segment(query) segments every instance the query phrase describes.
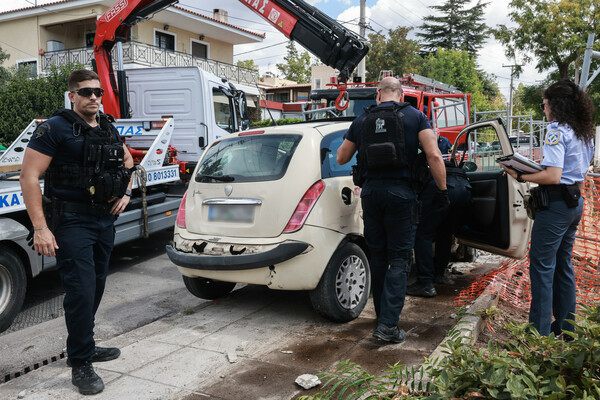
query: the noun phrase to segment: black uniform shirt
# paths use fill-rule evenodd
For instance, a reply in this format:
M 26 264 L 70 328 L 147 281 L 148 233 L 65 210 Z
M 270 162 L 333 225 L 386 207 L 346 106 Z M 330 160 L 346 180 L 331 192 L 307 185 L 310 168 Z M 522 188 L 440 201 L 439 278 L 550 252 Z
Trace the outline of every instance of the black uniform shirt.
M 425 129 L 431 129 L 430 122 L 424 113 L 411 106 L 406 106 L 401 111 L 404 115 L 402 119 L 404 126 L 404 130 L 406 149 L 409 156 L 409 165 L 412 165 L 417 155 L 419 143 L 418 133 Z M 358 149 L 360 146 L 360 134 L 363 123 L 367 114 L 366 112 L 359 116 L 354 120 L 345 136 L 346 139 L 356 144 Z M 400 177 L 397 170 L 378 170 L 376 171 L 366 171 L 365 177 L 370 178 L 411 178 L 411 170 L 406 170 L 401 172 Z M 390 106 L 396 102 L 390 101 L 388 102 L 383 102 L 378 106 Z
M 61 116 L 55 116 L 39 125 L 34 132 L 28 147 L 33 149 L 45 155 L 52 157 L 51 166 L 58 166 L 70 164 L 75 164 L 81 169 L 83 166 L 84 144 L 84 132 L 76 128 L 74 129 L 72 124 Z M 64 200 L 83 202 L 89 201 L 90 197 L 83 189 L 62 187 L 48 187 L 45 192 L 48 197 L 55 197 Z M 94 128 L 100 130 L 99 126 Z

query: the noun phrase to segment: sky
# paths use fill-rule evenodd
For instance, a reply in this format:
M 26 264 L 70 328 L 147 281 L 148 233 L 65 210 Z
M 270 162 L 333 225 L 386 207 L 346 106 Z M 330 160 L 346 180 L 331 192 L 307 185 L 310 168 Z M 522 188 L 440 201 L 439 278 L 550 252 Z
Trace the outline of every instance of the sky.
M 220 8 L 228 11 L 229 23 L 259 33 L 267 35 L 263 42 L 234 46 L 234 61 L 252 59 L 258 64 L 260 76 L 269 71 L 276 75 L 280 73 L 276 67 L 276 63 L 282 63 L 286 52 L 287 38 L 272 27 L 269 23 L 236 0 L 180 0 L 179 4 L 194 11 L 212 16 L 212 8 Z M 408 38 L 417 39 L 414 35 L 418 28 L 423 22 L 423 16 L 438 14 L 428 6 L 444 4 L 444 0 L 413 0 L 409 1 L 393 0 L 366 0 L 366 16 L 369 27 L 367 33 L 378 31 L 385 32 L 400 25 L 414 28 Z M 508 100 L 511 68 L 505 66 L 523 62 L 519 60 L 509 60 L 505 57 L 503 47 L 491 37 L 479 52 L 477 62 L 481 69 L 495 76 L 500 90 Z M 340 22 L 346 27 L 358 32 L 358 23 L 360 15 L 360 0 L 305 0 L 321 11 Z M 499 24 L 513 25 L 507 16 L 509 0 L 493 0 L 486 8 L 485 21 L 488 26 L 495 27 Z M 524 72 L 514 80 L 514 89 L 520 83 L 531 85 L 544 78 L 548 72 L 541 74 L 536 71 L 534 63 L 524 65 Z M 51 2 L 42 0 L 2 0 L 0 4 L 0 12 L 17 8 L 28 7 L 35 4 L 43 4 Z

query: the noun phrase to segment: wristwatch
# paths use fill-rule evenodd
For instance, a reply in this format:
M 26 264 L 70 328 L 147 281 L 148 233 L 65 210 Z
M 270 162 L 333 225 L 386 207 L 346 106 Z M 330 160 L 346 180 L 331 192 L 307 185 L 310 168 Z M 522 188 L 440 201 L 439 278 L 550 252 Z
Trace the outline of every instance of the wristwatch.
M 126 189 L 124 196 L 125 195 L 131 197 L 132 192 L 131 191 L 130 189 Z
M 521 172 L 517 172 L 517 176 L 516 180 L 521 183 L 525 183 L 526 182 L 522 177 L 523 174 Z

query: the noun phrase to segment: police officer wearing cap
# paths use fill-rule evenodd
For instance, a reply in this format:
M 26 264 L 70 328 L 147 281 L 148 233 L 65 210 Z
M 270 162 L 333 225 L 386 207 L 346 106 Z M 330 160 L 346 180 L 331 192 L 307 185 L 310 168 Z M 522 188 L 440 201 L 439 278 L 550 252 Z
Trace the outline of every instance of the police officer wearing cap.
M 385 341 L 399 343 L 405 340 L 405 332 L 397 327 L 405 299 L 407 278 L 410 271 L 416 228 L 418 221 L 418 204 L 413 179 L 413 168 L 420 144 L 425 153 L 438 189 L 437 201 L 447 207 L 449 202 L 446 187 L 444 162 L 437 144 L 437 139 L 425 114 L 406 103 L 401 103 L 403 91 L 399 80 L 389 76 L 380 82 L 377 89 L 377 106 L 373 106 L 354 120 L 337 152 L 337 162 L 341 165 L 350 161 L 356 151 L 359 173 L 363 179 L 361 195 L 365 237 L 370 254 L 369 264 L 371 269 L 373 301 L 379 323 L 372 336 Z
M 85 395 L 99 393 L 104 387 L 102 380 L 94 371 L 91 362 L 114 360 L 120 355 L 120 349 L 97 347 L 94 340 L 94 318 L 103 294 L 115 234 L 114 221 L 129 203 L 132 185 L 131 170 L 134 161 L 108 117 L 99 111 L 103 91 L 98 74 L 87 70 L 75 70 L 68 78 L 69 94 L 74 109 L 57 111 L 53 117 L 38 126 L 25 152 L 20 179 L 24 199 L 33 228 L 34 249 L 42 255 L 56 258 L 58 271 L 65 291 L 64 306 L 68 334 L 67 341 L 68 364 L 72 367 L 72 383 Z M 38 179 L 44 174 L 44 196 Z
M 548 125 L 543 147 L 542 171 L 531 174 L 524 174 L 503 166 L 507 173 L 519 181 L 537 183 L 546 194 L 547 204 L 536 211 L 531 240 L 530 255 L 530 276 L 532 295 L 529 316 L 529 320 L 537 331 L 542 335 L 559 335 L 564 331 L 573 332 L 574 326 L 565 320 L 575 320 L 576 302 L 576 288 L 572 257 L 572 252 L 576 233 L 583 211 L 583 198 L 580 193 L 594 152 L 593 135 L 593 104 L 588 95 L 572 82 L 567 80 L 561 80 L 551 85 L 545 90 L 541 107 L 548 121 L 553 121 Z

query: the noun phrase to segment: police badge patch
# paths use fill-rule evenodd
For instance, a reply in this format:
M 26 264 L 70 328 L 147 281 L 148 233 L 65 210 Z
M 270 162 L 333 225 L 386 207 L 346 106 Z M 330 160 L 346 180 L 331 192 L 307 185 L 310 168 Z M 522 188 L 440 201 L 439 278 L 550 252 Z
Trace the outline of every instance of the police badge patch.
M 551 130 L 546 134 L 545 143 L 546 144 L 550 145 L 554 145 L 558 144 L 561 136 L 561 132 L 558 130 Z
M 47 122 L 43 122 L 36 128 L 35 132 L 36 138 L 39 138 L 45 134 L 45 133 L 50 132 L 51 127 L 50 126 Z

